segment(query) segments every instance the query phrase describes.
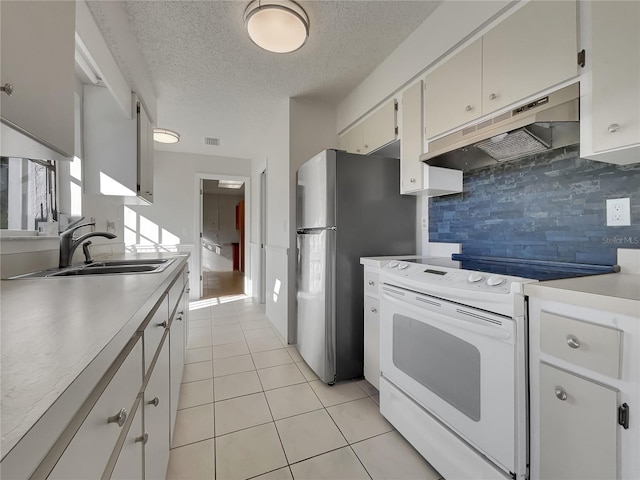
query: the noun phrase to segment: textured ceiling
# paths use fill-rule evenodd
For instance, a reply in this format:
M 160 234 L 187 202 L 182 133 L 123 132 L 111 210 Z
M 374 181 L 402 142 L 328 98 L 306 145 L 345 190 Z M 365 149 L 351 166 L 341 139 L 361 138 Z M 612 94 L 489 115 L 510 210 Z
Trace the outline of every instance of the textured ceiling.
M 281 105 L 286 98 L 302 96 L 337 104 L 422 23 L 440 2 L 432 1 L 378 1 L 357 0 L 305 1 L 300 3 L 307 12 L 310 20 L 310 34 L 307 44 L 294 53 L 282 55 L 262 51 L 250 41 L 244 30 L 243 13 L 248 1 L 136 1 L 123 2 L 132 29 L 156 89 L 158 100 L 158 126 L 175 130 L 181 134 L 181 142 L 172 146 L 157 146 L 162 150 L 251 158 L 259 153 L 255 143 L 248 140 L 259 138 L 275 105 Z M 108 36 L 109 27 L 101 23 L 99 2 L 90 2 L 91 10 L 118 60 L 117 42 Z M 204 137 L 220 138 L 220 146 L 204 145 Z

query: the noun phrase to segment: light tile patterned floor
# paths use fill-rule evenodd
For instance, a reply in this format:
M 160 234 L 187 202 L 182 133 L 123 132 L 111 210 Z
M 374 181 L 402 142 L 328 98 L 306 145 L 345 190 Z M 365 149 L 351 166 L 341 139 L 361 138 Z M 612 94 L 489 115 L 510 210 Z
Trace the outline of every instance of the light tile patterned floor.
M 379 413 L 377 390 L 364 380 L 340 383 L 330 387 L 322 383 L 301 358 L 295 348 L 284 343 L 264 314 L 264 306 L 255 305 L 244 295 L 203 300 L 191 304 L 189 348 L 183 378 L 167 479 L 210 479 L 225 480 L 254 478 L 264 480 L 294 479 L 298 480 L 311 479 L 436 480 L 442 478 Z

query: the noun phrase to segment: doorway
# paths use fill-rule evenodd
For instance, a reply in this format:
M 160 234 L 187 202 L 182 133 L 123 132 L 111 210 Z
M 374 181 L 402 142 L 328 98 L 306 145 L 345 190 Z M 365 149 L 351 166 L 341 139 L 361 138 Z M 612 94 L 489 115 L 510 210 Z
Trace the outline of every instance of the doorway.
M 245 232 L 245 182 L 241 179 L 201 179 L 201 219 L 200 242 L 201 286 L 201 299 L 236 296 L 245 294 L 245 257 L 246 253 Z

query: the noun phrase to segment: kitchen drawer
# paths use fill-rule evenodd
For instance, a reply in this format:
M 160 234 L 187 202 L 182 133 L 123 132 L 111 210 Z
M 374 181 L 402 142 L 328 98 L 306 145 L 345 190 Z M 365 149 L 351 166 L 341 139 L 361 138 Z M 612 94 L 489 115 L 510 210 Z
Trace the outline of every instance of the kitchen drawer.
M 104 471 L 118 439 L 126 425 L 125 420 L 130 413 L 142 384 L 142 342 L 138 341 L 128 355 L 104 390 L 69 444 L 48 478 L 62 480 L 100 478 Z M 114 419 L 122 410 L 126 411 L 120 416 L 122 425 Z
M 540 348 L 544 352 L 588 369 L 597 372 L 616 378 L 620 378 L 621 349 L 622 331 L 542 311 L 541 318 Z
M 154 314 L 149 322 L 146 326 L 143 332 L 144 348 L 144 372 L 146 377 L 154 357 L 157 351 L 169 322 L 168 313 L 168 300 L 166 295 L 161 304 Z
M 372 295 L 377 297 L 379 294 L 379 285 L 378 287 L 379 279 L 379 275 L 378 271 L 372 272 L 374 271 L 369 271 L 365 270 L 364 275 L 365 295 Z
M 171 316 L 180 300 L 182 293 L 184 289 L 184 271 L 187 269 L 183 269 L 182 273 L 179 273 L 174 284 L 172 286 L 169 291 L 169 316 Z

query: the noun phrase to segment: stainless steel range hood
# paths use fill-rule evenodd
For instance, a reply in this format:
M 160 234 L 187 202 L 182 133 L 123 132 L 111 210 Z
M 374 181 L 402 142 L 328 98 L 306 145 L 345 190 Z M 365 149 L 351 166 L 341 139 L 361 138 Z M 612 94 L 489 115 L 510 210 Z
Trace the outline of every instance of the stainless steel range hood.
M 579 143 L 579 84 L 576 83 L 522 105 L 509 111 L 467 127 L 430 142 L 428 146 L 429 152 L 420 156 L 420 160 L 430 165 L 467 171 L 502 162 L 514 160 L 545 151 Z

